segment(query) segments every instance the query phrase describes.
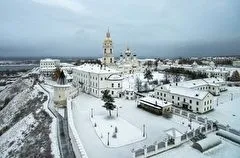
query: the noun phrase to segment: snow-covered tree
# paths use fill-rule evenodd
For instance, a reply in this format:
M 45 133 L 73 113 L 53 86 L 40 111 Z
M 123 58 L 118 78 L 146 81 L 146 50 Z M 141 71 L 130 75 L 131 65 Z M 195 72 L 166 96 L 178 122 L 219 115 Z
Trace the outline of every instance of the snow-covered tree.
M 104 103 L 103 107 L 107 109 L 106 110 L 110 111 L 109 112 L 110 118 L 111 116 L 111 111 L 115 109 L 116 107 L 116 105 L 112 104 L 115 102 L 113 97 L 111 95 L 109 90 L 105 90 L 101 92 L 102 94 L 102 100 L 106 103 Z
M 233 72 L 231 77 L 230 80 L 230 81 L 237 82 L 235 81 L 240 81 L 240 76 L 238 71 L 237 70 Z
M 148 81 L 149 84 L 149 80 L 153 79 L 153 77 L 152 72 L 148 69 L 147 69 L 144 74 L 144 79 L 147 79 Z
M 141 91 L 142 87 L 142 82 L 138 76 L 135 80 L 135 86 L 138 92 Z

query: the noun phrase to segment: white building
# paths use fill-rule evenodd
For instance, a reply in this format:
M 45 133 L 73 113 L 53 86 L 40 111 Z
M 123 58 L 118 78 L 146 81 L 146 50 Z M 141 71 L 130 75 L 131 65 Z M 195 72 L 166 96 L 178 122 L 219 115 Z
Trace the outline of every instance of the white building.
M 233 61 L 232 65 L 235 67 L 240 67 L 240 60 L 236 60 L 238 61 Z
M 121 73 L 119 71 L 109 68 L 105 66 L 94 64 L 83 64 L 83 65 L 76 67 L 73 68 L 73 74 L 72 72 L 73 80 L 73 85 L 82 89 L 83 91 L 96 97 L 101 97 L 102 95 L 101 91 L 108 89 L 113 97 L 121 97 L 122 95 L 122 82 L 123 78 Z
M 120 58 L 118 62 L 117 60 L 117 66 L 119 71 L 126 73 L 132 74 L 138 71 L 139 71 L 140 65 L 138 60 L 135 53 L 134 55 L 131 50 L 127 47 L 127 48 L 124 52 L 124 53 L 120 55 Z
M 191 111 L 197 113 L 204 113 L 213 109 L 213 95 L 207 91 L 195 90 L 196 89 L 187 88 L 169 84 L 165 85 L 163 85 L 156 88 L 155 87 L 154 94 L 155 98 L 165 101 L 171 102 L 174 105 Z
M 209 92 L 214 95 L 220 95 L 220 92 L 225 91 L 227 90 L 226 81 L 221 78 L 207 78 L 203 79 L 199 79 L 186 81 L 175 83 L 175 85 L 182 87 L 198 90 L 208 91 Z
M 213 77 L 222 78 L 226 80 L 228 76 L 229 78 L 230 74 L 230 71 L 226 70 L 226 68 L 218 67 L 220 68 L 213 68 L 205 70 L 205 74 L 206 73 L 208 77 Z
M 144 110 L 149 111 L 158 115 L 166 114 L 167 113 L 171 113 L 172 109 L 172 103 L 170 102 L 165 101 L 161 100 L 160 100 L 157 98 L 155 98 L 147 96 L 142 98 L 138 101 L 137 100 L 137 105 L 139 108 L 143 108 Z
M 40 73 L 44 75 L 48 76 L 52 75 L 55 69 L 60 66 L 60 60 L 58 59 L 44 59 L 40 60 Z

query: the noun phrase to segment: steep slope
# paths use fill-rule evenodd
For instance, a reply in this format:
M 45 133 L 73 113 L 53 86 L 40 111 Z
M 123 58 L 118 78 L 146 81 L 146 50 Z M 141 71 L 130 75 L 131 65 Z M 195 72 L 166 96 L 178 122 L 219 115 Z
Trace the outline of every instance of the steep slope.
M 34 78 L 19 78 L 16 82 L 9 86 L 0 93 L 0 105 L 1 109 L 0 114 L 0 153 L 2 154 L 0 157 L 53 157 L 51 147 L 51 140 L 49 136 L 51 129 L 51 125 L 52 119 L 50 115 L 44 110 L 43 105 L 47 100 L 49 98 L 43 92 L 39 91 Z

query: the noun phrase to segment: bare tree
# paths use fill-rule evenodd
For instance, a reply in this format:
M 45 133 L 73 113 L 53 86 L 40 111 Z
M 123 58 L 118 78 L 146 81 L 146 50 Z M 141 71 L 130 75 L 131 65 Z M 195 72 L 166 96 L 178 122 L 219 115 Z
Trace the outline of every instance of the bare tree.
M 138 92 L 141 91 L 142 87 L 142 82 L 138 76 L 135 80 L 135 86 Z

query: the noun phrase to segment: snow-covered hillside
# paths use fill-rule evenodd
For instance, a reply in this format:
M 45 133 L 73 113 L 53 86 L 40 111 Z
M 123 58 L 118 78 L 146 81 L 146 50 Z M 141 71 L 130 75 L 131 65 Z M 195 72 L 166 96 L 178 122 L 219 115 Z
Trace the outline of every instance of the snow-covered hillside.
M 10 85 L 1 92 L 0 93 L 0 153 L 0 157 L 53 157 L 51 146 L 51 139 L 49 136 L 51 132 L 51 127 L 52 119 L 50 115 L 45 111 L 43 104 L 48 100 L 48 96 L 43 92 L 39 91 L 41 90 L 32 77 L 27 78 L 19 78 L 17 81 Z

